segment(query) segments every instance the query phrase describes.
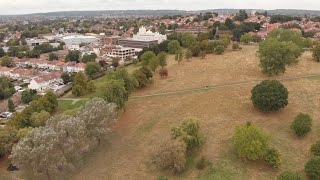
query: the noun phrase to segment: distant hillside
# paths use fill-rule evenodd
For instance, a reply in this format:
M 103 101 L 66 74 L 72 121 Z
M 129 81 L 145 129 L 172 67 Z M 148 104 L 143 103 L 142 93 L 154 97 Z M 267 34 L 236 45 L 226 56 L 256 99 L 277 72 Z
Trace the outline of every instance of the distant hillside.
M 207 10 L 190 11 L 180 10 L 116 10 L 94 11 L 67 11 L 57 12 L 39 13 L 23 15 L 0 16 L 1 17 L 17 17 L 21 16 L 28 17 L 36 16 L 49 17 L 66 17 L 87 16 L 87 17 L 94 16 L 137 16 L 135 17 L 142 16 L 153 16 L 176 15 L 184 15 L 198 13 L 202 12 L 202 13 L 206 12 L 229 13 L 237 13 L 241 9 L 209 9 Z M 269 14 L 279 14 L 297 16 L 301 16 L 301 17 L 306 15 L 311 16 L 320 16 L 320 11 L 310 10 L 303 10 L 283 9 L 278 9 L 274 10 L 266 10 Z M 262 12 L 266 11 L 262 9 L 245 9 L 249 13 L 252 11 Z

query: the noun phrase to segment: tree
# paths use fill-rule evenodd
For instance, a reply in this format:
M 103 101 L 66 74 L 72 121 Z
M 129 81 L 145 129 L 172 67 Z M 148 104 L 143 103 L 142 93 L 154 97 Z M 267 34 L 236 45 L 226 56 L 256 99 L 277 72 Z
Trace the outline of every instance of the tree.
M 320 179 L 320 156 L 316 156 L 314 157 L 308 161 L 306 165 L 305 166 L 305 171 L 308 176 L 309 176 L 310 180 L 316 180 Z
M 64 73 L 61 74 L 61 79 L 62 79 L 64 84 L 69 84 L 67 83 L 72 82 L 72 78 L 69 73 L 64 72 Z
M 158 151 L 154 156 L 154 161 L 156 165 L 162 169 L 167 170 L 167 169 L 172 170 L 176 173 L 180 173 L 185 169 L 186 165 L 186 159 L 187 151 L 186 144 L 178 140 L 169 140 L 171 141 L 167 141 L 162 145 L 161 145 Z
M 159 65 L 159 60 L 157 56 L 153 57 L 149 62 L 149 67 L 154 73 L 155 71 Z
M 298 137 L 304 137 L 307 133 L 311 131 L 312 123 L 312 118 L 307 114 L 299 113 L 299 115 L 295 118 L 290 127 L 295 133 Z
M 313 56 L 314 60 L 317 60 L 315 61 L 320 62 L 320 43 L 317 43 L 313 48 L 312 53 L 313 51 Z
M 16 135 L 17 133 L 15 129 L 8 127 L 4 128 L 1 128 L 0 131 L 0 158 L 7 154 L 11 152 L 11 149 L 13 146 L 17 141 L 17 137 Z
M 209 34 L 207 33 L 200 33 L 199 32 L 198 37 L 199 42 L 201 42 L 205 40 L 208 40 L 209 38 Z
M 192 51 L 192 55 L 195 57 L 198 57 L 202 50 L 199 43 L 196 43 L 198 44 L 194 44 L 191 48 L 190 46 L 190 50 Z
M 225 26 L 228 27 L 229 31 L 230 30 L 234 29 L 236 25 L 234 23 L 232 19 L 228 18 L 225 20 Z
M 12 100 L 10 98 L 8 101 L 8 110 L 11 112 L 15 112 L 15 106 Z
M 157 57 L 158 57 L 159 61 L 159 65 L 163 68 L 163 67 L 167 66 L 167 54 L 164 52 L 160 52 L 162 53 L 159 53 Z
M 161 68 L 159 72 L 159 75 L 163 78 L 169 77 L 168 76 L 168 69 L 166 68 Z
M 87 80 L 88 82 L 86 75 L 84 73 L 80 72 L 76 74 L 73 81 L 73 88 L 72 93 L 73 95 L 80 96 L 84 95 L 87 91 Z
M 317 141 L 316 143 L 311 146 L 311 152 L 312 152 L 314 156 L 320 156 L 320 141 Z
M 225 47 L 228 47 L 231 42 L 231 36 L 228 34 L 221 34 L 223 35 L 219 35 L 219 41 L 220 39 L 223 43 Z
M 13 164 L 17 165 L 19 169 L 23 172 L 33 176 L 33 179 L 64 179 L 65 174 L 79 166 L 83 156 L 93 150 L 96 146 L 100 144 L 101 139 L 111 126 L 116 119 L 116 106 L 100 99 L 95 99 L 88 102 L 84 108 L 76 115 L 72 117 L 70 116 L 59 115 L 52 118 L 47 121 L 46 126 L 33 129 L 26 137 L 19 141 L 11 153 L 11 157 Z
M 128 92 L 125 88 L 125 84 L 123 80 L 116 80 L 112 79 L 108 81 L 106 81 L 108 82 L 104 85 L 102 93 L 102 97 L 108 102 L 113 103 L 115 103 L 119 109 L 122 109 L 125 105 L 125 104 L 128 100 Z
M 281 164 L 281 158 L 280 160 L 281 155 L 279 151 L 273 148 L 270 149 L 269 148 L 264 156 L 264 160 L 270 165 L 274 168 L 279 168 Z
M 135 88 L 138 86 L 138 82 L 134 77 L 130 75 L 125 67 L 119 67 L 121 68 L 117 68 L 114 72 L 109 75 L 110 79 L 119 80 L 123 80 L 125 84 L 125 88 L 128 93 L 130 93 L 134 92 Z
M 232 49 L 234 50 L 238 50 L 240 48 L 239 44 L 235 43 L 233 44 L 232 45 Z
M 297 58 L 301 55 L 301 51 L 299 47 L 295 43 L 291 42 L 283 42 L 276 40 L 278 39 L 270 38 L 266 38 L 268 39 L 260 43 L 259 48 L 260 65 L 263 73 L 270 75 L 282 73 L 284 73 L 286 69 L 286 65 L 289 65 L 296 62 Z
M 176 60 L 179 64 L 183 59 L 183 54 L 182 50 L 178 50 L 180 51 L 176 52 L 175 57 L 175 62 Z
M 69 51 L 67 55 L 66 56 L 65 60 L 68 61 L 73 61 L 78 63 L 79 61 L 80 63 L 81 52 L 76 50 L 74 51 Z
M 86 67 L 85 70 L 86 74 L 91 77 L 96 73 L 100 71 L 101 67 L 99 63 L 95 62 L 88 62 Z
M 81 61 L 84 63 L 93 62 L 96 60 L 97 56 L 95 53 L 90 53 L 92 54 L 84 54 Z
M 169 42 L 168 46 L 168 50 L 170 54 L 174 54 L 181 49 L 179 41 L 175 40 L 173 40 Z
M 257 160 L 263 158 L 268 149 L 268 143 L 270 138 L 267 134 L 263 132 L 263 130 L 255 126 L 250 123 L 245 124 L 247 125 L 240 126 L 236 128 L 235 133 L 232 138 L 232 141 L 235 148 L 240 157 L 246 158 L 250 160 Z
M 43 110 L 44 111 L 38 112 L 34 112 L 31 116 L 31 126 L 35 128 L 38 127 L 44 126 L 47 120 L 51 117 L 50 113 L 47 112 Z
M 243 43 L 247 44 L 253 41 L 253 36 L 252 38 L 251 34 L 247 33 L 243 35 L 242 34 L 240 41 Z
M 191 50 L 189 49 L 187 49 L 185 55 L 186 60 L 188 60 L 192 58 L 192 54 L 193 55 Z
M 140 60 L 141 60 L 143 65 L 148 65 L 150 60 L 155 57 L 156 57 L 155 53 L 152 52 L 152 51 L 149 51 L 145 52 L 145 53 L 141 55 Z
M 287 106 L 288 104 L 288 93 L 287 88 L 278 81 L 274 80 L 267 80 L 263 81 L 254 87 L 251 92 L 252 94 L 251 100 L 252 100 L 254 106 L 259 109 L 265 112 L 276 111 Z
M 219 55 L 223 54 L 224 50 L 225 52 L 225 47 L 221 45 L 219 45 L 215 48 L 214 52 Z
M 0 100 L 6 99 L 12 96 L 15 92 L 14 86 L 13 84 L 8 78 L 4 77 L 0 77 L 0 85 L 1 83 L 0 90 Z
M 171 129 L 173 139 L 177 139 L 181 138 L 185 143 L 187 147 L 187 150 L 190 151 L 200 146 L 201 144 L 201 142 L 199 132 L 200 126 L 198 120 L 195 118 L 193 118 L 189 117 L 191 118 L 186 118 L 183 122 L 181 126 L 177 127 Z
M 277 180 L 305 180 L 304 175 L 298 172 L 293 172 L 288 171 L 281 173 L 277 178 Z
M 197 43 L 197 38 L 193 35 L 190 33 L 184 33 L 182 37 L 182 46 L 186 48 L 190 47 L 196 43 Z
M 4 50 L 2 50 L 4 49 L 0 47 L 0 58 L 4 57 L 6 54 Z
M 146 87 L 149 82 L 149 80 L 148 76 L 149 72 L 145 71 L 149 68 L 145 69 L 147 68 L 143 68 L 142 70 L 142 68 L 138 70 L 136 70 L 134 71 L 132 75 L 133 75 L 138 82 L 138 87 L 141 88 Z M 149 71 L 151 72 L 150 69 Z
M 57 54 L 51 52 L 50 54 L 49 52 L 49 61 L 58 60 L 59 58 Z
M 36 96 L 37 95 L 37 91 L 35 90 L 31 90 L 29 89 L 22 92 L 22 94 L 21 99 L 23 103 L 27 104 L 31 102 Z
M 153 76 L 153 74 L 150 70 L 150 69 L 145 66 L 143 66 L 139 69 L 144 75 L 145 73 L 145 75 L 147 79 L 151 79 Z
M 13 66 L 13 62 L 11 58 L 7 56 L 5 56 L 0 59 L 1 63 L 0 65 L 3 66 L 8 67 L 12 67 Z

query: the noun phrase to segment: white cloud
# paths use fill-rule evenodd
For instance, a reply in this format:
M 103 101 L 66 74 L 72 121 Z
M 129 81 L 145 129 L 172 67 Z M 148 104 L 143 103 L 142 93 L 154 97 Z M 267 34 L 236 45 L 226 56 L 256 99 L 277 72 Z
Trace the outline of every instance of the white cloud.
M 191 10 L 206 9 L 229 8 L 248 8 L 271 9 L 305 9 L 320 10 L 320 0 L 303 0 L 305 1 L 297 0 L 0 0 L 0 14 L 18 14 L 31 13 L 44 12 L 78 10 L 114 10 L 141 9 L 176 9 Z

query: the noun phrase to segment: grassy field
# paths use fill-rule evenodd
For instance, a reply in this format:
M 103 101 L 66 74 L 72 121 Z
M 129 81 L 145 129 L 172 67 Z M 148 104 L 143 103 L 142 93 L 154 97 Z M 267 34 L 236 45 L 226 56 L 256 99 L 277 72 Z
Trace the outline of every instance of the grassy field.
M 285 109 L 272 113 L 263 113 L 255 109 L 250 101 L 252 84 L 200 91 L 134 99 L 129 100 L 126 110 L 114 127 L 112 136 L 106 137 L 108 141 L 72 179 L 156 179 L 160 176 L 167 176 L 171 179 L 216 179 L 221 180 L 230 179 L 273 179 L 280 173 L 287 170 L 303 172 L 305 163 L 311 158 L 310 148 L 313 143 L 320 139 L 320 114 L 318 110 L 320 106 L 320 78 L 308 78 L 296 80 L 283 81 L 289 92 L 289 104 Z M 189 62 L 176 63 L 171 56 L 168 67 L 169 77 L 162 80 L 157 74 L 154 78 L 154 83 L 149 87 L 135 92 L 132 96 L 146 95 L 155 93 L 235 83 L 247 81 L 289 77 L 308 74 L 320 73 L 320 64 L 312 61 L 311 52 L 304 53 L 297 65 L 290 66 L 285 74 L 274 77 L 268 77 L 260 73 L 258 56 L 256 56 L 257 46 L 243 46 L 243 51 L 234 51 L 228 50 L 223 56 L 209 55 L 204 59 L 194 58 Z M 180 124 L 185 117 L 198 117 L 200 122 L 201 132 L 205 139 L 205 144 L 189 164 L 188 171 L 179 176 L 174 176 L 165 172 L 160 171 L 152 165 L 151 158 L 159 145 L 170 138 L 170 129 Z M 230 140 L 236 126 L 242 125 L 248 121 L 250 121 L 272 135 L 271 145 L 279 150 L 282 155 L 282 166 L 276 171 L 262 162 L 243 161 L 237 157 Z M 313 117 L 313 125 L 312 132 L 302 139 L 297 138 L 290 129 L 290 125 L 296 115 L 301 112 L 308 113 Z M 195 169 L 193 163 L 203 155 L 213 165 L 202 172 Z
M 68 110 L 72 110 L 78 108 L 79 108 L 85 105 L 86 101 L 86 100 L 73 101 L 71 100 L 59 100 L 58 103 L 58 112 L 63 112 Z

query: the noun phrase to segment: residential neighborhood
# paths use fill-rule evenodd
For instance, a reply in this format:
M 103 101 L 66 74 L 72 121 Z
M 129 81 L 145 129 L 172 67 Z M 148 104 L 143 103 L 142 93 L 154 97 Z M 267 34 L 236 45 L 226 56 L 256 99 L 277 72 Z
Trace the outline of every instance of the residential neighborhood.
M 58 180 L 62 179 L 153 180 L 189 179 L 206 180 L 275 180 L 320 180 L 320 93 L 320 2 L 314 0 L 302 1 L 270 1 L 193 0 L 159 1 L 93 0 L 89 1 L 79 0 L 60 1 L 42 0 L 35 1 L 1 0 L 0 5 L 0 179 L 23 179 Z

